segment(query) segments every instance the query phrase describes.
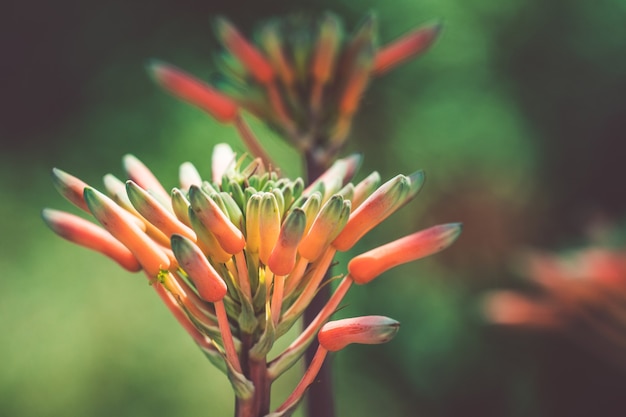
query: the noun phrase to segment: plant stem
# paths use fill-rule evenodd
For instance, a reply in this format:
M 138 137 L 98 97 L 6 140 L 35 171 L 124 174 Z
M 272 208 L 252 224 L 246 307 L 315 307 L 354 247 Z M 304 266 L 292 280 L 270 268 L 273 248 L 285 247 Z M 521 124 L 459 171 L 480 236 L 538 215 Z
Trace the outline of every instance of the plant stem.
M 307 415 L 310 417 L 335 417 L 331 369 L 329 363 L 331 361 L 325 361 L 322 365 L 319 371 L 316 383 L 311 385 L 307 393 Z M 315 319 L 318 313 L 326 304 L 330 297 L 330 287 L 327 284 L 319 289 L 319 291 L 305 311 L 303 317 L 303 328 L 307 328 L 311 322 Z M 313 156 L 310 151 L 305 154 L 305 159 L 307 175 L 307 180 L 309 184 L 321 175 L 326 168 L 320 164 Z M 318 344 L 316 340 L 308 347 L 305 353 L 305 369 L 309 368 L 317 350 Z M 330 269 L 327 274 L 326 278 L 330 278 Z
M 244 399 L 236 398 L 235 409 L 235 417 L 261 417 L 269 414 L 270 402 L 270 393 L 271 383 L 268 376 L 266 359 L 256 359 L 249 356 L 249 352 L 252 347 L 253 340 L 251 334 L 242 334 L 242 345 L 241 356 L 242 370 L 244 374 L 254 385 L 254 393 L 252 398 L 248 399 Z

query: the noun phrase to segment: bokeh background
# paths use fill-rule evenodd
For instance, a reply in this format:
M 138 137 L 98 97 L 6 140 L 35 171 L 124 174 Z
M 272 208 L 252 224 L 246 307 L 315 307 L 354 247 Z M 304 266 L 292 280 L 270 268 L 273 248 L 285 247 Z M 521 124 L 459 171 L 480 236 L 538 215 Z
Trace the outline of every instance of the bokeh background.
M 353 346 L 333 357 L 339 416 L 506 416 L 625 416 L 626 371 L 554 334 L 498 329 L 484 324 L 479 309 L 480 297 L 487 289 L 524 286 L 514 264 L 519 253 L 529 247 L 558 250 L 591 242 L 599 229 L 623 230 L 626 208 L 623 185 L 626 174 L 626 1 L 544 0 L 248 1 L 173 0 L 88 2 L 75 0 L 13 2 L 4 9 L 1 29 L 0 196 L 0 280 L 0 416 L 232 416 L 233 398 L 226 378 L 213 369 L 162 306 L 142 276 L 125 273 L 109 260 L 56 238 L 38 217 L 43 206 L 72 210 L 52 187 L 49 172 L 54 165 L 97 185 L 108 171 L 121 176 L 121 156 L 132 152 L 154 170 L 168 187 L 175 184 L 178 164 L 189 159 L 208 176 L 211 145 L 225 141 L 242 150 L 233 128 L 218 124 L 199 111 L 164 94 L 148 78 L 143 66 L 151 58 L 162 58 L 204 78 L 210 75 L 216 42 L 210 27 L 211 15 L 226 15 L 249 35 L 258 20 L 294 12 L 317 13 L 330 9 L 344 18 L 347 28 L 354 28 L 367 10 L 378 12 L 382 44 L 418 25 L 440 18 L 445 31 L 428 54 L 376 80 L 365 94 L 348 149 L 365 153 L 361 176 L 377 169 L 383 178 L 424 168 L 429 181 L 416 200 L 366 237 L 354 254 L 437 222 L 463 221 L 464 233 L 454 246 L 433 258 L 395 269 L 368 286 L 352 288 L 341 315 L 380 314 L 397 318 L 403 326 L 395 341 L 383 346 Z M 276 386 L 277 401 L 285 397 L 298 378 L 294 372 Z M 258 135 L 282 151 L 273 134 L 251 119 Z M 297 174 L 297 163 L 287 169 Z

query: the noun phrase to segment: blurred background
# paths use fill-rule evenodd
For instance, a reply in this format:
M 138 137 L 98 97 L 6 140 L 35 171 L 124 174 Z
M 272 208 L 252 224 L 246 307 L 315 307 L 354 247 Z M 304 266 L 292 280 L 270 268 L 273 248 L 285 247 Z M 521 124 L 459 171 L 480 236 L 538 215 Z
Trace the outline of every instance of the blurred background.
M 367 286 L 353 288 L 340 315 L 379 314 L 399 319 L 403 326 L 395 340 L 384 346 L 352 346 L 333 357 L 338 416 L 507 416 L 625 416 L 626 371 L 556 334 L 496 328 L 485 324 L 479 309 L 481 296 L 487 289 L 524 287 L 524 279 L 516 271 L 515 258 L 528 247 L 559 250 L 592 242 L 599 230 L 612 230 L 618 242 L 623 235 L 626 205 L 623 183 L 626 173 L 626 3 L 622 0 L 527 0 L 315 1 L 175 0 L 86 2 L 75 0 L 24 2 L 11 1 L 3 14 L 0 75 L 3 105 L 0 114 L 0 213 L 2 284 L 0 295 L 0 416 L 232 416 L 233 398 L 226 378 L 213 368 L 170 316 L 141 276 L 125 273 L 107 259 L 57 238 L 39 218 L 41 207 L 73 210 L 53 189 L 49 172 L 56 166 L 98 187 L 106 172 L 122 176 L 121 157 L 129 152 L 146 162 L 168 188 L 176 184 L 178 164 L 189 159 L 208 177 L 211 146 L 225 141 L 242 150 L 234 129 L 163 93 L 146 75 L 144 64 L 151 58 L 163 59 L 206 79 L 214 69 L 211 58 L 217 45 L 209 23 L 212 15 L 225 15 L 249 35 L 258 20 L 294 12 L 312 14 L 330 10 L 343 17 L 347 29 L 354 28 L 367 11 L 377 11 L 382 45 L 420 24 L 442 20 L 445 28 L 433 48 L 425 55 L 374 81 L 364 97 L 346 153 L 358 150 L 366 155 L 358 179 L 377 169 L 385 179 L 422 168 L 428 173 L 427 184 L 416 200 L 371 233 L 352 252 L 356 254 L 415 230 L 440 223 L 463 221 L 463 235 L 450 249 L 429 259 L 395 269 Z M 297 371 L 276 384 L 276 402 L 284 398 L 297 380 Z M 274 135 L 251 118 L 256 134 L 282 151 Z M 298 174 L 296 163 L 286 171 Z

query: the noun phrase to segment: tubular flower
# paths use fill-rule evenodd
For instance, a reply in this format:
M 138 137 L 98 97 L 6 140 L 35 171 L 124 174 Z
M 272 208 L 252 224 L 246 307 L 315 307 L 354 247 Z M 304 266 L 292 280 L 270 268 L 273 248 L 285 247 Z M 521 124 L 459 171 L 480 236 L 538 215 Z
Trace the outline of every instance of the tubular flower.
M 169 92 L 207 112 L 219 121 L 234 124 L 252 154 L 270 163 L 269 155 L 265 154 L 241 116 L 242 109 L 264 121 L 299 150 L 311 154 L 317 165 L 326 166 L 330 165 L 347 138 L 362 96 L 373 77 L 382 75 L 400 64 L 425 52 L 434 42 L 441 28 L 439 24 L 425 25 L 384 46 L 379 46 L 376 15 L 368 15 L 352 35 L 346 35 L 341 20 L 333 14 L 327 13 L 318 19 L 292 18 L 271 20 L 260 27 L 250 41 L 234 25 L 224 18 L 217 18 L 214 25 L 216 36 L 223 49 L 216 59 L 217 71 L 209 84 L 168 64 L 155 62 L 148 67 L 154 80 Z
M 215 152 L 228 158 L 229 164 L 217 163 L 211 180 L 203 180 L 188 161 L 180 169 L 180 188 L 173 188 L 170 198 L 150 170 L 134 157 L 126 156 L 125 166 L 130 177 L 125 186 L 111 175 L 105 176 L 107 195 L 70 175 L 54 169 L 55 183 L 60 192 L 77 206 L 92 213 L 99 225 L 77 216 L 49 209 L 44 210 L 43 217 L 52 230 L 64 238 L 108 256 L 130 271 L 143 270 L 163 301 L 208 357 L 227 374 L 234 387 L 239 415 L 259 417 L 269 414 L 270 383 L 297 361 L 335 310 L 353 281 L 364 285 L 391 267 L 432 254 L 450 245 L 460 233 L 460 224 L 438 226 L 380 247 L 355 258 L 331 298 L 318 316 L 289 347 L 268 362 L 267 356 L 276 339 L 284 335 L 300 317 L 324 281 L 336 251 L 346 250 L 361 236 L 414 197 L 423 181 L 422 175 L 400 176 L 378 187 L 378 174 L 372 174 L 355 187 L 351 183 L 359 158 L 352 156 L 341 159 L 315 182 L 305 189 L 303 180 L 282 178 L 257 159 L 236 158 L 227 145 L 218 145 Z M 350 343 L 383 343 L 397 331 L 397 322 L 376 317 L 329 324 L 320 334 L 321 350 L 337 350 Z M 296 405 L 308 383 L 304 381 L 301 387 L 275 415 L 284 415 Z M 349 245 L 338 245 L 345 233 L 349 233 Z M 322 358 L 305 375 L 312 374 Z M 355 224 L 364 229 L 354 233 Z
M 556 331 L 580 344 L 594 353 L 621 366 L 626 367 L 626 259 L 626 255 L 623 250 L 619 250 L 596 247 L 576 251 L 563 256 L 533 253 L 525 261 L 527 275 L 531 278 L 531 284 L 539 288 L 539 293 L 535 295 L 528 295 L 519 291 L 507 290 L 495 290 L 485 296 L 482 305 L 487 321 L 499 325 L 511 326 Z

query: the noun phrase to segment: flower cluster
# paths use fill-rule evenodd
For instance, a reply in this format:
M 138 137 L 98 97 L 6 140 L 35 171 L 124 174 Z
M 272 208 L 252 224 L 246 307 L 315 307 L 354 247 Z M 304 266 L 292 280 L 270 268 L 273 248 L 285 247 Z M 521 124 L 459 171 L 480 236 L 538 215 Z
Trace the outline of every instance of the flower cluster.
M 591 247 L 563 255 L 541 254 L 537 253 L 530 255 L 526 263 L 528 275 L 540 292 L 533 296 L 510 290 L 498 290 L 487 295 L 484 301 L 484 309 L 488 320 L 496 324 L 557 331 L 601 356 L 622 366 L 626 366 L 625 356 L 626 348 L 626 255 L 623 251 L 599 247 Z
M 235 125 L 252 153 L 270 163 L 270 158 L 256 143 L 240 114 L 240 109 L 244 109 L 264 121 L 300 151 L 310 156 L 320 166 L 329 166 L 346 140 L 361 97 L 372 77 L 381 75 L 403 62 L 424 52 L 435 40 L 440 29 L 440 24 L 425 25 L 380 48 L 377 44 L 377 27 L 375 15 L 368 15 L 351 36 L 345 36 L 342 23 L 334 14 L 327 13 L 319 20 L 294 17 L 287 19 L 275 19 L 261 26 L 254 37 L 256 43 L 249 42 L 227 19 L 219 18 L 215 20 L 215 32 L 224 49 L 217 57 L 217 71 L 210 85 L 168 64 L 154 62 L 150 68 L 153 78 L 167 90 L 213 115 L 217 120 Z
M 356 184 L 351 183 L 361 157 L 351 156 L 337 160 L 323 175 L 306 187 L 302 179 L 290 180 L 267 170 L 260 159 L 237 158 L 230 148 L 222 144 L 214 149 L 211 181 L 203 180 L 193 165 L 184 162 L 180 169 L 180 186 L 168 193 L 147 167 L 130 154 L 123 159 L 129 179 L 126 183 L 109 174 L 104 177 L 106 195 L 69 174 L 57 169 L 53 171 L 54 182 L 61 194 L 77 206 L 94 216 L 100 226 L 69 213 L 45 208 L 43 218 L 56 233 L 69 240 L 107 255 L 129 271 L 144 271 L 158 295 L 207 356 L 227 374 L 235 389 L 241 415 L 260 416 L 268 413 L 270 383 L 297 361 L 333 313 L 352 284 L 366 284 L 394 266 L 427 256 L 445 248 L 457 238 L 461 229 L 459 224 L 443 224 L 405 237 L 354 257 L 350 262 L 331 298 L 315 319 L 286 350 L 268 362 L 267 357 L 276 339 L 284 335 L 300 317 L 324 281 L 336 252 L 350 250 L 362 236 L 415 197 L 425 180 L 422 170 L 408 176 L 399 175 L 382 184 L 379 174 L 375 172 Z M 322 352 L 312 364 L 299 387 L 273 415 L 288 415 L 301 397 L 327 350 L 335 351 L 350 343 L 382 343 L 397 331 L 397 322 L 374 317 L 356 319 L 329 327 L 319 335 Z

